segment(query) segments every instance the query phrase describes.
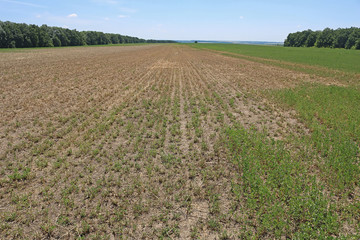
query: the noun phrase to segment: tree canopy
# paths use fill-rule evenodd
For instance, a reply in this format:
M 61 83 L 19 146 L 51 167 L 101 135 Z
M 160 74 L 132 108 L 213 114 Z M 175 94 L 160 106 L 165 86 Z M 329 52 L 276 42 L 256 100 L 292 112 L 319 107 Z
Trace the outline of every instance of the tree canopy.
M 175 41 L 161 40 L 147 40 L 135 37 L 127 36 L 118 34 L 98 32 L 96 31 L 80 31 L 57 27 L 52 27 L 45 25 L 39 26 L 31 24 L 30 25 L 23 23 L 20 24 L 7 21 L 5 22 L 0 21 L 0 48 L 16 48 L 39 47 L 50 47 L 71 46 L 94 45 L 119 44 L 132 43 L 170 43 Z
M 291 33 L 287 36 L 287 38 L 284 43 L 284 46 L 293 47 L 316 47 L 337 48 L 356 49 L 360 49 L 360 28 L 353 27 L 349 28 L 339 28 L 335 30 L 326 27 L 323 31 L 318 31 L 306 30 L 301 32 Z

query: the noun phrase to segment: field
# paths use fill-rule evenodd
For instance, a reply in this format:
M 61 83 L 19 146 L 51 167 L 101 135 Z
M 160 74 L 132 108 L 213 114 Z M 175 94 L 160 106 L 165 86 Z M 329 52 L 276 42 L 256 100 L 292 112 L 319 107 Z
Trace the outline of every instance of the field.
M 209 49 L 245 55 L 249 56 L 290 62 L 304 64 L 311 66 L 314 65 L 329 68 L 334 70 L 347 71 L 356 73 L 360 73 L 360 67 L 355 63 L 360 61 L 360 55 L 358 51 L 343 49 L 317 48 L 306 48 L 286 47 L 278 46 L 256 45 L 230 44 L 189 44 L 190 46 L 202 49 Z
M 135 46 L 80 47 L 51 49 L 32 49 L 0 52 L 0 239 L 287 239 L 316 239 L 333 238 L 358 239 L 360 232 L 360 148 L 360 108 L 358 52 L 345 51 L 343 65 L 333 65 L 340 51 L 326 52 L 323 59 L 310 64 L 292 59 L 305 59 L 305 51 L 318 51 L 323 49 L 305 49 L 300 53 L 273 54 L 254 50 L 254 54 L 242 52 L 231 45 L 215 45 L 152 44 Z M 246 46 L 250 53 L 253 46 Z M 201 50 L 207 46 L 210 50 Z

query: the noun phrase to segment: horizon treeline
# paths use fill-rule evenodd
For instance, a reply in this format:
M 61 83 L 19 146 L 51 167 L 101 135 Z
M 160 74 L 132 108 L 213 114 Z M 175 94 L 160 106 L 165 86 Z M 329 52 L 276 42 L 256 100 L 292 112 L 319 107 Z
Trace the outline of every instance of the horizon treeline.
M 334 29 L 326 28 L 322 31 L 317 31 L 307 30 L 299 32 L 290 33 L 284 43 L 284 46 L 289 47 L 307 47 L 330 48 L 335 48 L 356 49 L 360 49 L 360 28 L 354 27 L 349 28 L 339 28 L 335 30 Z
M 161 40 L 149 40 L 118 34 L 98 32 L 99 31 L 77 31 L 76 29 L 72 30 L 66 28 L 56 27 L 51 27 L 46 25 L 38 26 L 34 24 L 16 23 L 7 21 L 5 22 L 0 21 L 0 48 L 18 48 L 41 47 L 50 47 L 71 46 L 94 45 L 120 44 L 133 43 L 172 43 L 175 41 Z

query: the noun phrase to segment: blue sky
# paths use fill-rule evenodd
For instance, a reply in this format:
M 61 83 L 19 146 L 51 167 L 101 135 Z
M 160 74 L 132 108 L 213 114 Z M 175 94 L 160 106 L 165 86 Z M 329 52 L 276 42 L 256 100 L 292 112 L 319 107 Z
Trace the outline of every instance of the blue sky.
M 80 30 L 93 30 L 113 33 L 117 33 L 149 39 L 194 40 L 232 40 L 255 41 L 283 41 L 288 33 L 308 29 L 319 30 L 328 27 L 334 28 L 355 26 L 360 28 L 360 0 L 326 1 L 318 0 L 303 0 L 299 1 L 279 0 L 190 0 L 70 0 L 55 1 L 45 0 L 0 0 L 0 21 L 13 21 L 13 22 L 64 27 Z

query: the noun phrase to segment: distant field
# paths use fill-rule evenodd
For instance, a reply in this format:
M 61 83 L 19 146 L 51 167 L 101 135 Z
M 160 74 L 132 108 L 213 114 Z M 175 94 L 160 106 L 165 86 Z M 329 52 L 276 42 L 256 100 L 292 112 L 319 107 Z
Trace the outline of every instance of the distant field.
M 188 44 L 192 47 L 200 49 L 208 49 L 227 52 L 244 55 L 269 59 L 272 59 L 316 66 L 326 67 L 327 68 L 354 73 L 360 73 L 360 51 L 353 50 L 339 49 L 315 48 L 296 48 L 277 46 L 247 45 L 241 44 Z

